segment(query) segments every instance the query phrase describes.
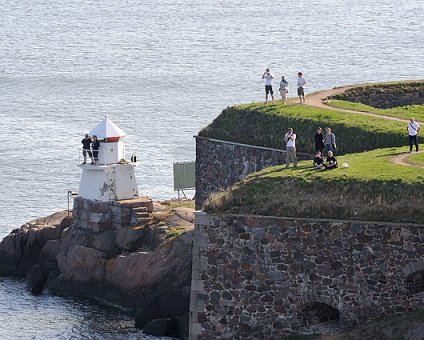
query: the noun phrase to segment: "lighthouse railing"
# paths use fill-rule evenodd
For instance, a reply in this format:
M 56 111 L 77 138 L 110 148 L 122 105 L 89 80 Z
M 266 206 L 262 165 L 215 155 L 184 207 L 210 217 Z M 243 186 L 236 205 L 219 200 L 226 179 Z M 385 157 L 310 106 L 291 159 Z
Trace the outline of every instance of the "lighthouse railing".
M 84 164 L 84 161 L 88 164 L 94 162 L 94 152 L 96 152 L 96 151 L 90 150 L 85 150 L 82 148 L 77 148 L 78 150 L 78 163 L 80 164 Z M 97 157 L 97 161 L 96 165 L 107 165 L 107 155 L 106 150 L 97 150 Z M 84 160 L 84 151 L 86 152 L 86 156 Z M 99 157 L 102 155 L 104 157 Z M 101 162 L 98 160 L 102 160 Z
M 137 149 L 135 146 L 129 145 L 124 145 L 124 160 L 134 162 L 136 162 L 138 157 L 137 153 Z
M 137 148 L 134 146 L 128 146 L 124 145 L 123 154 L 123 160 L 130 162 L 137 162 L 138 155 L 137 154 Z M 86 153 L 86 163 L 89 164 L 94 161 L 94 157 L 93 153 L 96 151 L 90 150 L 85 150 L 81 147 L 77 148 L 78 154 L 78 164 L 84 164 L 84 150 Z M 97 165 L 105 165 L 109 164 L 107 157 L 107 150 L 98 150 L 97 160 Z

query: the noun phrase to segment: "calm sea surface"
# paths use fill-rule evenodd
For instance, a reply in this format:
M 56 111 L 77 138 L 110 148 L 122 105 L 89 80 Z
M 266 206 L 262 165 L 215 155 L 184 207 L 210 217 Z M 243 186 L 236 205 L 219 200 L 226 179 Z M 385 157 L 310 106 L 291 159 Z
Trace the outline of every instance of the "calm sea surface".
M 258 1 L 164 0 L 160 1 L 26 0 L 3 0 L 0 7 L 0 153 L 1 157 L 0 186 L 0 238 L 28 220 L 65 209 L 67 204 L 67 190 L 78 190 L 80 173 L 76 151 L 84 132 L 88 132 L 107 114 L 128 134 L 127 141 L 137 147 L 141 164 L 136 173 L 141 193 L 160 199 L 175 197 L 172 186 L 172 162 L 195 160 L 194 135 L 229 104 L 263 100 L 262 73 L 267 66 L 278 78 L 283 72 L 293 85 L 298 71 L 303 71 L 308 82 L 308 92 L 345 84 L 379 81 L 424 78 L 424 0 L 391 1 L 387 0 L 312 0 L 306 3 L 292 0 L 264 4 Z M 43 295 L 38 297 L 27 294 L 21 281 L 3 279 L 0 283 L 0 338 L 116 338 L 141 337 L 140 333 L 131 331 L 131 321 L 124 314 L 84 302 Z

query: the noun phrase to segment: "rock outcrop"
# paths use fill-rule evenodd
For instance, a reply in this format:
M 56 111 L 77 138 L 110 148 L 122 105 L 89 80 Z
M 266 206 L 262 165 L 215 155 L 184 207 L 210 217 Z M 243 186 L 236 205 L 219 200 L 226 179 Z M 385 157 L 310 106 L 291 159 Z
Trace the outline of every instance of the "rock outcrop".
M 89 297 L 133 311 L 136 316 L 136 326 L 142 328 L 154 319 L 165 319 L 151 323 L 150 327 L 155 334 L 161 329 L 167 334 L 175 335 L 175 329 L 179 330 L 180 334 L 188 333 L 186 329 L 190 295 L 192 250 L 192 217 L 189 210 L 183 209 L 179 212 L 158 204 L 155 210 L 150 199 L 144 198 L 133 200 L 105 203 L 76 198 L 71 218 L 64 211 L 45 218 L 30 222 L 15 230 L 0 243 L 0 275 L 27 275 L 29 288 L 37 294 L 47 287 L 52 293 Z

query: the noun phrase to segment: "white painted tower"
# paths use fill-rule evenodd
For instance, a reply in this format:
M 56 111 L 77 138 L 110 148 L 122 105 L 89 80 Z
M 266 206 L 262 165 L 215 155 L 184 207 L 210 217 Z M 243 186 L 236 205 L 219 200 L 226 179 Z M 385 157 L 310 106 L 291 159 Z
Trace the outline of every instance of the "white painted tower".
M 96 136 L 100 143 L 97 164 L 82 164 L 78 166 L 82 168 L 82 174 L 78 194 L 77 196 L 92 200 L 107 201 L 130 199 L 138 197 L 138 190 L 134 170 L 137 164 L 125 158 L 125 147 L 123 140 L 126 135 L 123 131 L 106 116 L 89 134 L 90 137 Z

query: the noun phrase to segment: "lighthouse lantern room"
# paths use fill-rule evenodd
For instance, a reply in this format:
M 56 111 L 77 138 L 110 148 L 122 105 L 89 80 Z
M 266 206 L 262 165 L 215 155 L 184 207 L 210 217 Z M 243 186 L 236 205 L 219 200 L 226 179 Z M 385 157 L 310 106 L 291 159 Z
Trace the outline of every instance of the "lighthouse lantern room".
M 78 196 L 92 200 L 109 201 L 129 199 L 138 197 L 138 190 L 134 170 L 138 163 L 126 160 L 125 146 L 123 140 L 126 135 L 121 129 L 106 116 L 95 128 L 90 131 L 89 135 L 92 139 L 95 135 L 100 143 L 98 154 L 98 161 L 94 164 L 82 164 L 78 166 L 83 169 L 79 188 Z

